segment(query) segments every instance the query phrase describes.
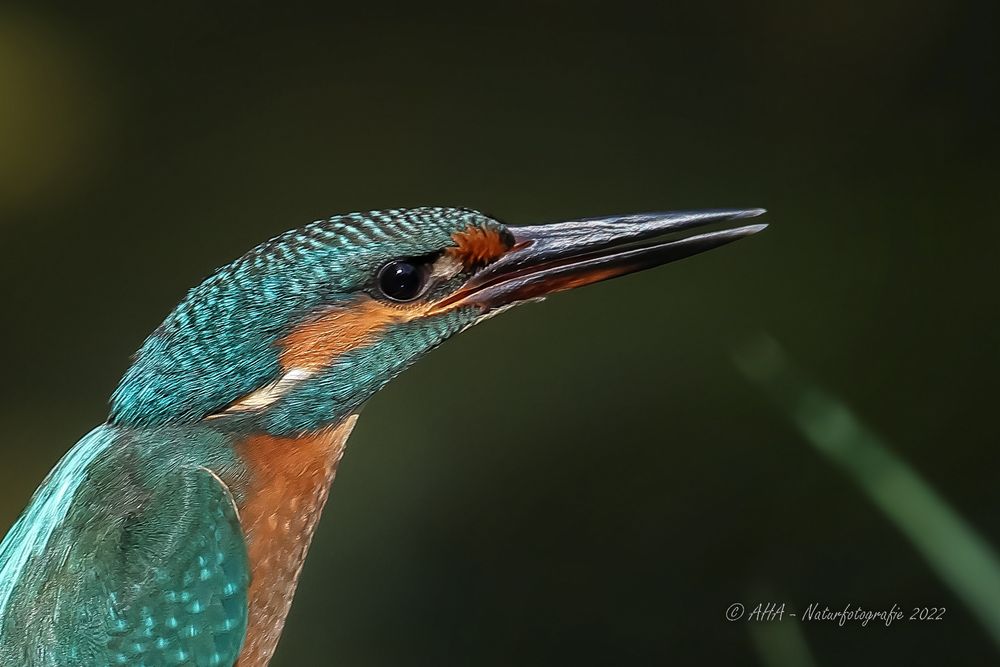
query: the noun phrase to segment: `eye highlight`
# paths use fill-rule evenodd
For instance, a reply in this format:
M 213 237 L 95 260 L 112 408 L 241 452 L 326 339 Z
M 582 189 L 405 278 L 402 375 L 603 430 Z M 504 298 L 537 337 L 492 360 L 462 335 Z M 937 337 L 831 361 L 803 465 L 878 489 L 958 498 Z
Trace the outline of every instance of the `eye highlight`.
M 376 279 L 376 287 L 384 296 L 391 300 L 401 302 L 411 301 L 422 295 L 428 282 L 429 272 L 426 264 L 404 259 L 390 261 L 380 269 Z

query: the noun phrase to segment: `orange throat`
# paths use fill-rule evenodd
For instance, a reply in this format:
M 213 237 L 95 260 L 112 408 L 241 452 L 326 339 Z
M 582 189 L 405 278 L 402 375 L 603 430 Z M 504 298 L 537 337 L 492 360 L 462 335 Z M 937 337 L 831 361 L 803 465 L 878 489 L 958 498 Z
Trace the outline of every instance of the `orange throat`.
M 347 440 L 357 420 L 357 415 L 351 415 L 335 427 L 297 438 L 282 438 L 258 434 L 239 443 L 238 452 L 246 463 L 250 475 L 244 484 L 243 502 L 238 506 L 240 522 L 246 539 L 251 575 L 248 597 L 249 610 L 246 635 L 237 667 L 265 667 L 274 652 L 289 610 L 305 557 Z

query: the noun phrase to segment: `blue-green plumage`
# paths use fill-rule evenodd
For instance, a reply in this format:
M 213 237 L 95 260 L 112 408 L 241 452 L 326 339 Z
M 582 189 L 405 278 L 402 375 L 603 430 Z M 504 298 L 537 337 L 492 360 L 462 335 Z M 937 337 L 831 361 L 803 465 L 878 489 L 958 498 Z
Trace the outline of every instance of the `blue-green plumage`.
M 0 665 L 231 665 L 238 655 L 246 621 L 247 554 L 232 498 L 211 469 L 231 471 L 238 465 L 223 435 L 203 429 L 163 429 L 151 435 L 103 425 L 84 438 L 49 476 L 4 542 L 0 560 Z
M 261 245 L 225 267 L 188 293 L 185 299 L 141 347 L 112 398 L 111 422 L 139 428 L 196 421 L 271 381 L 280 371 L 279 350 L 274 344 L 290 327 L 322 308 L 350 302 L 357 295 L 371 289 L 373 273 L 381 265 L 397 257 L 422 256 L 450 245 L 452 235 L 471 226 L 500 229 L 499 223 L 473 210 L 432 207 L 418 209 L 378 211 L 337 216 L 285 233 Z M 365 373 L 365 367 L 353 364 L 350 373 Z M 351 391 L 349 384 L 338 384 L 337 391 Z M 420 336 L 420 327 L 411 330 Z

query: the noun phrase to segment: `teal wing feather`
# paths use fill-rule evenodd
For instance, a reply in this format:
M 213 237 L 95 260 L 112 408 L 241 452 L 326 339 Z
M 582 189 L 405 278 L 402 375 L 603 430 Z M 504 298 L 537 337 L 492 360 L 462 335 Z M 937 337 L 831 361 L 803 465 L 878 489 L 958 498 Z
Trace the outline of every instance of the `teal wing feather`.
M 239 654 L 246 628 L 249 571 L 245 546 L 233 499 L 224 484 L 208 469 L 182 456 L 149 456 L 148 443 L 133 444 L 109 427 L 101 427 L 81 441 L 50 474 L 0 548 L 0 664 L 45 667 L 60 665 L 231 666 Z

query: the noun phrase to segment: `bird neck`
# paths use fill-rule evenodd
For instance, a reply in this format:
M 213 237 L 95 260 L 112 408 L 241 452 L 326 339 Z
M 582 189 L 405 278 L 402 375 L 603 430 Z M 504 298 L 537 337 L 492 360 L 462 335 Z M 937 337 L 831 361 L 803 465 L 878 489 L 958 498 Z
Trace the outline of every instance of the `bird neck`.
M 284 332 L 275 338 L 272 325 L 255 319 L 237 332 L 222 316 L 196 323 L 190 315 L 178 325 L 180 308 L 145 341 L 112 397 L 111 424 L 133 428 L 194 425 L 202 421 L 223 418 L 234 422 L 232 429 L 284 437 L 323 430 L 341 423 L 385 384 L 430 349 L 472 323 L 479 314 L 475 308 L 463 308 L 419 321 L 401 322 L 378 331 L 378 336 L 358 334 L 355 328 L 366 332 L 365 313 L 350 312 L 324 320 L 314 314 L 304 319 L 304 324 L 278 326 Z M 304 339 L 296 342 L 311 352 L 320 349 L 325 354 L 322 366 L 309 356 L 307 365 L 299 365 L 293 355 L 282 354 L 289 339 L 297 335 Z M 346 327 L 346 323 L 360 320 L 359 327 Z M 326 330 L 316 326 L 318 321 L 327 325 Z
M 248 593 L 248 623 L 246 637 L 238 664 L 242 667 L 264 667 L 273 654 L 293 598 L 301 568 L 347 441 L 358 415 L 350 415 L 334 426 L 296 437 L 280 437 L 267 434 L 248 435 L 235 440 L 232 446 L 241 464 L 239 474 L 220 476 L 232 491 L 246 542 L 252 581 Z

